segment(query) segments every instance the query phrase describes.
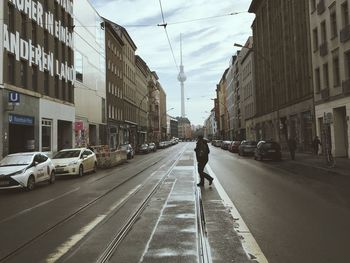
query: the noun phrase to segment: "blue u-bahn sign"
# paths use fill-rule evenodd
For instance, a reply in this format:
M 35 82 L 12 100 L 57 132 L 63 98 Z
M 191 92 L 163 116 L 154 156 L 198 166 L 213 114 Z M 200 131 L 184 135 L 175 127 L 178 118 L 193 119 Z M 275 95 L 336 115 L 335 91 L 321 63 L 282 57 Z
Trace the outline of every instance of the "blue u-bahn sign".
M 23 115 L 9 114 L 9 123 L 12 124 L 23 125 L 27 125 L 31 126 L 34 125 L 34 117 L 26 116 Z
M 20 103 L 20 94 L 17 92 L 11 91 L 10 93 L 9 91 L 8 97 L 9 95 L 8 100 L 9 103 L 18 104 Z

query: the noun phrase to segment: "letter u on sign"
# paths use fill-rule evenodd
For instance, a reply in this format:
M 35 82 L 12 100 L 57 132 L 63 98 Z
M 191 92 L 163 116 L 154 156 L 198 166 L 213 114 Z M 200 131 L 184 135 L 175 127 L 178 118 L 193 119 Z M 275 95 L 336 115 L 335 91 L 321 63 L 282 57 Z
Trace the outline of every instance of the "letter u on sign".
M 9 98 L 8 102 L 11 103 L 19 103 L 20 101 L 20 94 L 16 92 L 9 92 Z

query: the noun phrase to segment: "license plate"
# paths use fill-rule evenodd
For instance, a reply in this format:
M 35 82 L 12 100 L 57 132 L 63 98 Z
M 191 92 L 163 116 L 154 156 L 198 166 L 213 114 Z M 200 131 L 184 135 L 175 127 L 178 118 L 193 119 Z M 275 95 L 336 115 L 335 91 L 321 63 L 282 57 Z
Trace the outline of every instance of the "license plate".
M 9 184 L 9 182 L 7 181 L 0 181 L 0 186 L 5 186 Z
M 276 152 L 276 150 L 269 150 L 267 151 L 271 153 Z

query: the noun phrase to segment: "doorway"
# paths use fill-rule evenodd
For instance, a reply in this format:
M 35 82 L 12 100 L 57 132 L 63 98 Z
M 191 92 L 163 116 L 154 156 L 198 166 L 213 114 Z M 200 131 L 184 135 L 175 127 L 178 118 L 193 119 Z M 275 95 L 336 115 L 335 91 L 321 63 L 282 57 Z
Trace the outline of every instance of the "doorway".
M 15 124 L 9 124 L 9 153 L 27 152 L 36 150 L 35 149 L 34 130 L 34 126 L 23 125 Z

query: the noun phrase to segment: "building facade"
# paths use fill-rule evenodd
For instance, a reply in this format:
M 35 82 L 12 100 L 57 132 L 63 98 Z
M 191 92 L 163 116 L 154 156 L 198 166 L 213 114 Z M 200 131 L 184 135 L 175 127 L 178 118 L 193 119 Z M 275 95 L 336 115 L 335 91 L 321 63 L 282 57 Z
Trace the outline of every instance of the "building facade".
M 322 140 L 324 146 L 328 141 L 334 157 L 350 157 L 349 141 L 350 131 L 349 127 L 350 105 L 350 30 L 349 1 L 309 0 L 310 25 L 312 53 L 313 78 L 315 102 L 315 114 L 317 134 Z
M 75 49 L 76 80 L 75 85 L 75 96 L 76 118 L 74 130 L 75 132 L 75 142 L 76 146 L 96 145 L 107 144 L 107 122 L 106 99 L 106 89 L 105 30 L 104 20 L 100 16 L 88 0 L 83 0 L 79 1 L 75 1 L 75 7 L 74 11 L 75 21 L 74 33 Z M 91 25 L 93 23 L 94 27 L 85 25 Z
M 106 55 L 106 88 L 107 130 L 108 144 L 111 149 L 115 149 L 120 145 L 125 143 L 125 127 L 123 116 L 124 112 L 123 89 L 123 70 L 124 66 L 123 59 L 123 49 L 124 43 L 117 31 L 115 24 L 105 19 L 104 18 L 106 39 L 105 43 Z
M 253 37 L 249 37 L 243 48 L 241 49 L 240 56 L 241 56 L 240 63 L 242 71 L 240 81 L 242 88 L 242 98 L 241 102 L 242 120 L 244 120 L 245 132 L 246 135 L 245 138 L 251 140 L 256 140 L 256 138 L 254 118 L 256 114 L 255 109 L 255 102 L 256 98 L 255 94 L 254 73 L 253 45 Z
M 148 88 L 149 90 L 149 113 L 148 138 L 149 142 L 154 142 L 158 143 L 160 140 L 160 97 L 158 77 L 156 73 L 157 72 L 152 71 L 150 75 Z
M 160 116 L 159 119 L 160 133 L 160 137 L 163 141 L 167 139 L 167 115 L 166 98 L 166 94 L 159 82 L 158 91 L 159 89 L 159 96 L 160 100 L 159 107 Z
M 2 99 L 0 103 L 0 131 L 3 142 L 0 149 L 0 155 L 4 156 L 10 153 L 37 150 L 51 153 L 66 147 L 70 147 L 74 144 L 73 125 L 75 119 L 74 100 L 74 71 L 73 8 L 73 1 L 67 1 L 67 5 L 62 5 L 57 1 L 26 1 L 26 7 L 23 2 L 4 0 L 0 5 L 1 42 L 0 47 L 0 62 L 1 66 L 0 85 Z
M 218 107 L 217 110 L 218 115 L 216 115 L 217 119 L 219 119 L 218 122 L 218 138 L 223 139 L 229 139 L 229 122 L 230 118 L 229 113 L 226 102 L 226 85 L 227 85 L 226 81 L 226 77 L 228 70 L 229 69 L 226 69 L 221 78 L 216 90 L 217 97 L 216 106 Z
M 234 137 L 234 109 L 235 105 L 234 100 L 234 65 L 235 61 L 237 58 L 237 56 L 232 56 L 230 60 L 229 67 L 226 76 L 226 102 L 228 114 L 229 124 L 228 130 L 230 140 Z
M 298 150 L 305 151 L 312 151 L 312 140 L 315 133 L 315 128 L 313 124 L 314 114 L 311 57 L 309 25 L 309 1 L 281 1 L 253 0 L 248 11 L 257 15 L 253 23 L 254 55 L 254 66 L 256 90 L 256 110 L 255 127 L 258 139 L 273 139 L 280 142 L 285 149 L 287 146 L 288 137 L 294 137 L 298 144 Z

